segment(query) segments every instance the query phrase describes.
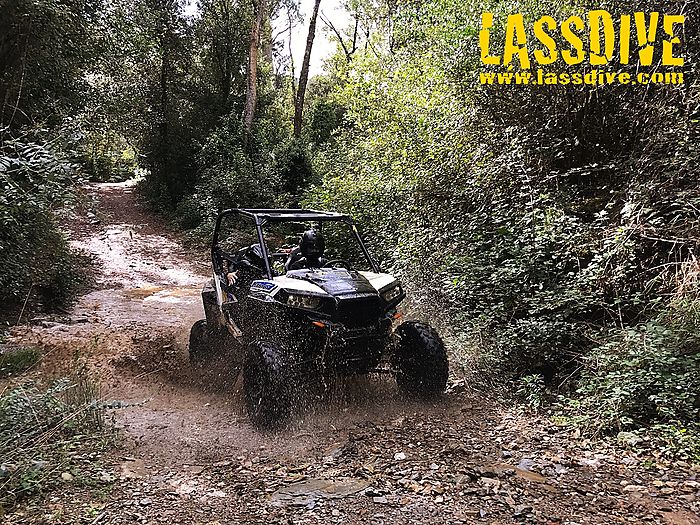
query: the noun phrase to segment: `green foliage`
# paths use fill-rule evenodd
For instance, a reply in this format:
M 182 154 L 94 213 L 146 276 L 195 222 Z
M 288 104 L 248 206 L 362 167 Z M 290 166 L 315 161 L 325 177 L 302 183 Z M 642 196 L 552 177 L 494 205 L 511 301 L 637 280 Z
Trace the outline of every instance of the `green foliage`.
M 134 150 L 119 136 L 108 131 L 102 133 L 98 131 L 93 131 L 81 138 L 76 157 L 76 161 L 80 164 L 81 169 L 87 176 L 91 182 L 121 182 L 134 177 L 138 167 Z
M 603 404 L 607 411 L 601 426 L 610 431 L 619 422 L 630 428 L 658 422 L 697 420 L 695 400 L 697 358 L 681 350 L 692 331 L 669 326 L 662 313 L 668 310 L 669 298 L 681 289 L 677 275 L 693 261 L 698 249 L 700 194 L 695 166 L 698 161 L 697 120 L 688 117 L 688 108 L 698 103 L 698 89 L 681 90 L 675 87 L 607 86 L 600 88 L 569 86 L 480 86 L 479 13 L 490 9 L 500 21 L 506 13 L 523 12 L 531 19 L 546 13 L 560 19 L 573 10 L 585 10 L 587 3 L 458 1 L 433 0 L 401 6 L 394 20 L 393 31 L 379 36 L 370 50 L 359 50 L 350 61 L 334 59 L 336 87 L 321 94 L 311 107 L 342 107 L 343 121 L 332 130 L 325 130 L 313 157 L 314 170 L 323 177 L 322 184 L 307 192 L 305 204 L 351 213 L 371 234 L 368 239 L 383 268 L 400 274 L 425 315 L 441 316 L 456 340 L 479 341 L 480 368 L 518 379 L 526 397 L 536 390 L 534 376 L 570 392 L 581 386 L 576 403 Z M 630 2 L 614 1 L 604 3 L 613 12 L 630 12 Z M 697 56 L 697 45 L 688 41 L 686 57 Z M 573 419 L 588 417 L 584 409 L 566 415 Z M 683 3 L 674 3 L 665 10 L 681 10 Z M 689 304 L 673 312 L 687 311 Z
M 541 408 L 545 401 L 545 385 L 544 376 L 537 374 L 533 374 L 519 378 L 516 394 L 523 399 L 526 405 L 531 409 L 536 411 Z
M 77 482 L 90 480 L 95 473 L 87 470 L 74 459 L 79 453 L 98 453 L 106 449 L 110 439 L 104 428 L 102 413 L 97 403 L 99 393 L 96 383 L 83 372 L 69 378 L 60 379 L 44 390 L 35 384 L 29 383 L 6 390 L 0 395 L 0 455 L 2 462 L 0 469 L 0 508 L 10 506 L 24 498 L 33 496 L 63 483 L 61 476 L 64 471 L 72 475 Z M 97 469 L 99 465 L 95 464 L 89 468 Z
M 200 166 L 197 183 L 192 193 L 180 202 L 176 211 L 179 225 L 186 229 L 201 227 L 196 231 L 196 235 L 206 238 L 210 235 L 213 222 L 218 212 L 224 209 L 234 207 L 263 207 L 271 205 L 281 186 L 279 179 L 266 165 L 254 164 L 254 159 L 243 149 L 240 129 L 237 121 L 229 121 L 227 124 L 211 132 L 206 138 L 196 159 L 196 164 Z
M 0 378 L 20 374 L 27 371 L 39 361 L 40 355 L 38 349 L 31 347 L 10 348 L 0 350 Z
M 262 202 L 267 191 L 265 181 L 255 176 L 251 160 L 243 150 L 237 137 L 224 133 L 215 132 L 210 135 L 200 154 L 200 163 L 203 167 L 200 179 L 204 190 L 208 192 L 207 196 L 198 198 L 206 207 L 206 212 L 211 215 L 229 205 L 240 206 L 247 202 Z
M 700 422 L 700 337 L 697 330 L 697 324 L 700 320 L 697 314 L 689 315 L 687 310 L 674 308 L 664 316 L 634 327 L 617 331 L 606 343 L 592 350 L 586 358 L 586 366 L 580 380 L 578 391 L 584 398 L 578 410 L 588 417 L 587 424 L 598 430 L 625 430 L 651 424 L 665 424 L 677 422 Z
M 641 451 L 656 455 L 673 456 L 691 460 L 695 462 L 700 462 L 700 426 L 693 424 L 686 426 L 674 424 L 659 424 L 636 431 L 637 435 L 643 435 L 644 443 L 644 447 L 638 447 Z
M 321 98 L 315 101 L 311 110 L 308 135 L 312 144 L 319 146 L 329 141 L 333 132 L 342 125 L 345 111 L 343 106 L 334 101 Z
M 0 287 L 13 302 L 24 299 L 30 291 L 39 292 L 45 302 L 66 302 L 82 283 L 78 270 L 83 264 L 56 227 L 56 217 L 70 202 L 78 168 L 92 181 L 122 181 L 138 172 L 146 176 L 140 187 L 147 201 L 156 209 L 176 219 L 183 228 L 201 228 L 194 234 L 206 238 L 212 216 L 223 207 L 269 205 L 274 201 L 290 203 L 298 197 L 300 186 L 308 183 L 311 172 L 305 144 L 291 141 L 291 81 L 276 73 L 263 57 L 258 68 L 258 100 L 253 137 L 244 149 L 240 125 L 246 89 L 246 70 L 253 4 L 224 0 L 200 1 L 197 17 L 185 17 L 183 0 L 125 0 L 85 2 L 10 0 L 0 21 L 0 119 L 0 171 L 9 180 L 0 193 L 0 261 L 7 269 L 0 278 Z
M 304 143 L 298 139 L 291 138 L 280 147 L 275 155 L 275 162 L 272 168 L 273 172 L 280 179 L 283 191 L 290 194 L 297 194 L 309 186 L 313 175 L 311 163 L 307 149 Z
M 128 148 L 123 132 L 126 119 L 116 117 L 109 111 L 114 109 L 114 85 L 107 74 L 109 60 L 103 60 L 115 42 L 124 41 L 116 31 L 120 2 L 101 2 L 50 0 L 11 0 L 3 6 L 3 16 L 0 20 L 0 144 L 0 259 L 3 269 L 0 279 L 0 289 L 10 308 L 28 298 L 37 299 L 47 306 L 68 303 L 86 282 L 86 259 L 73 251 L 57 225 L 57 219 L 74 201 L 76 185 L 82 181 L 77 175 L 80 166 L 95 180 L 121 178 L 128 172 L 133 172 L 133 155 L 123 155 Z M 121 63 L 112 56 L 111 63 Z
M 81 107 L 85 90 L 87 86 L 84 74 L 95 58 L 94 47 L 96 40 L 95 23 L 99 18 L 99 3 L 83 0 L 9 0 L 3 4 L 3 16 L 0 20 L 0 100 L 4 101 L 0 109 L 0 127 L 7 126 L 15 130 L 41 121 L 48 127 L 59 125 L 66 114 L 74 114 Z
M 151 65 L 144 69 L 144 89 L 148 94 L 145 124 L 137 149 L 144 153 L 148 171 L 141 187 L 147 199 L 156 210 L 173 215 L 180 226 L 188 229 L 200 227 L 193 235 L 203 237 L 213 215 L 223 208 L 237 206 L 262 206 L 295 200 L 302 186 L 308 183 L 311 172 L 305 143 L 291 140 L 291 80 L 274 70 L 262 54 L 257 73 L 257 101 L 252 137 L 244 141 L 241 117 L 246 96 L 246 79 L 250 26 L 253 22 L 252 4 L 221 0 L 208 0 L 200 3 L 199 16 L 187 21 L 181 10 L 182 2 L 174 1 L 155 6 L 146 3 L 145 15 L 152 23 L 151 43 L 154 52 L 143 56 Z
M 50 144 L 23 139 L 6 139 L 0 149 L 0 176 L 4 190 L 0 194 L 0 264 L 3 268 L 0 278 L 0 290 L 11 303 L 23 300 L 31 291 L 36 292 L 49 304 L 66 304 L 87 281 L 85 258 L 70 248 L 64 235 L 56 225 L 55 213 L 63 209 L 75 199 L 73 188 L 78 179 L 73 165 Z

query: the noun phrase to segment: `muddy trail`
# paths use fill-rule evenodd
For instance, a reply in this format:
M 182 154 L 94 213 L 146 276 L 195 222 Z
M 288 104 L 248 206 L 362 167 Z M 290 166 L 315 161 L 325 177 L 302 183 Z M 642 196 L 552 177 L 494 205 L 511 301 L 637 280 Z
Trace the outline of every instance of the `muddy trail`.
M 521 414 L 516 408 L 503 406 L 455 376 L 445 397 L 432 403 L 421 403 L 403 398 L 390 378 L 376 377 L 346 381 L 336 385 L 327 399 L 297 408 L 291 427 L 276 433 L 260 433 L 249 424 L 243 407 L 240 381 L 235 369 L 223 361 L 204 369 L 193 369 L 187 358 L 187 337 L 192 323 L 203 316 L 199 293 L 209 271 L 205 256 L 185 252 L 178 236 L 140 205 L 130 184 L 103 184 L 90 187 L 97 204 L 95 213 L 76 218 L 69 228 L 73 244 L 93 254 L 99 269 L 97 288 L 83 296 L 68 315 L 40 319 L 12 331 L 13 342 L 41 346 L 44 356 L 33 374 L 46 379 L 68 372 L 78 358 L 100 379 L 102 397 L 119 432 L 118 448 L 102 460 L 106 473 L 102 484 L 90 487 L 68 483 L 39 503 L 21 506 L 2 518 L 5 523 L 205 524 L 274 523 L 286 524 L 523 523 L 565 524 L 618 523 L 700 524 L 700 468 L 680 462 L 673 463 L 600 442 L 592 442 L 542 419 Z

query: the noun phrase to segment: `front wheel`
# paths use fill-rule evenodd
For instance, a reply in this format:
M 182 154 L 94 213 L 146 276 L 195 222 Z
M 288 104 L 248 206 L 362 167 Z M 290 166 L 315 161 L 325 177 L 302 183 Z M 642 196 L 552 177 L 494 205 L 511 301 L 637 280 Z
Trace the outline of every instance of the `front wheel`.
M 408 321 L 400 325 L 395 332 L 395 347 L 392 359 L 392 367 L 395 371 L 397 384 L 402 391 L 410 395 L 425 398 L 435 397 L 443 393 L 446 387 L 448 376 L 448 363 L 445 345 L 436 330 L 427 324 L 413 321 Z
M 243 368 L 243 391 L 248 414 L 254 425 L 263 428 L 277 428 L 285 425 L 290 416 L 292 403 L 292 388 L 289 364 L 288 360 L 280 348 L 271 343 L 260 341 L 251 344 L 248 349 Z

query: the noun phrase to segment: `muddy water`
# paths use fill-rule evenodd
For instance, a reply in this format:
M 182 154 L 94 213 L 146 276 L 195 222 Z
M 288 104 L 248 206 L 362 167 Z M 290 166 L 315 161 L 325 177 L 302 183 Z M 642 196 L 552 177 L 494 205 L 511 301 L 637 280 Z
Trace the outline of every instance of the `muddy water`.
M 135 199 L 133 183 L 95 185 L 90 188 L 98 201 L 97 214 L 79 219 L 73 232 L 72 245 L 93 255 L 99 271 L 97 279 L 99 289 L 82 297 L 72 313 L 76 316 L 86 316 L 91 322 L 120 327 L 137 323 L 152 326 L 155 330 L 163 327 L 176 328 L 189 325 L 202 316 L 199 292 L 206 277 L 206 270 L 203 263 L 196 264 L 189 260 L 177 239 L 164 233 L 165 226 L 145 211 Z
M 138 324 L 149 325 L 154 329 L 169 327 L 177 330 L 185 326 L 189 327 L 194 321 L 203 316 L 201 305 L 200 288 L 194 286 L 188 287 L 164 288 L 159 286 L 145 285 L 137 288 L 100 290 L 94 291 L 83 297 L 74 310 L 74 316 L 88 319 L 90 323 L 98 323 L 117 328 Z

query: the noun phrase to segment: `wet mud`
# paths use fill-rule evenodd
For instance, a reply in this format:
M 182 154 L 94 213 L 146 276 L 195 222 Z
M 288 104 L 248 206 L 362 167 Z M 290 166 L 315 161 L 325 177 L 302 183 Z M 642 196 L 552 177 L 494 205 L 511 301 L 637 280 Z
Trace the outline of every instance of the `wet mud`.
M 700 492 L 693 483 L 700 471 L 693 466 L 652 461 L 631 451 L 585 440 L 540 418 L 529 417 L 491 400 L 459 377 L 452 377 L 447 395 L 435 402 L 423 403 L 400 396 L 392 379 L 381 375 L 340 381 L 319 399 L 308 399 L 297 408 L 291 426 L 277 433 L 263 433 L 252 427 L 245 414 L 237 365 L 224 359 L 199 368 L 190 365 L 187 354 L 188 329 L 203 315 L 200 291 L 210 272 L 206 254 L 185 250 L 178 235 L 140 204 L 132 184 L 96 184 L 87 189 L 96 204 L 94 212 L 74 219 L 69 226 L 72 245 L 93 255 L 98 269 L 97 288 L 83 296 L 67 316 L 13 329 L 13 342 L 40 346 L 44 355 L 32 375 L 45 380 L 68 372 L 78 361 L 99 378 L 102 396 L 121 435 L 121 444 L 109 461 L 117 481 L 101 489 L 100 499 L 91 491 L 67 486 L 64 493 L 50 497 L 38 513 L 19 511 L 7 517 L 7 523 L 170 523 L 219 525 L 241 523 L 623 523 L 697 524 Z M 87 518 L 82 509 L 90 505 L 99 511 Z

